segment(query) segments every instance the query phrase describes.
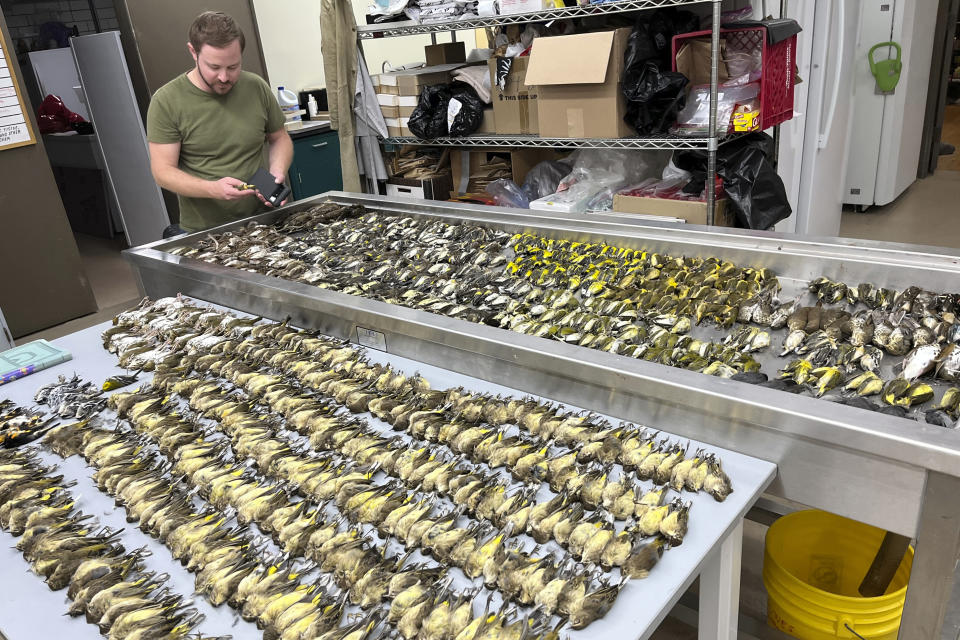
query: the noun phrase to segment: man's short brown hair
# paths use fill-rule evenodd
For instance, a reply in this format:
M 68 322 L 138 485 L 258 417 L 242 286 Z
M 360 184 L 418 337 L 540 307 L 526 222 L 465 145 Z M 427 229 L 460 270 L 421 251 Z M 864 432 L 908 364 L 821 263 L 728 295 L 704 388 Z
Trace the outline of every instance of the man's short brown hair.
M 203 45 L 209 45 L 216 48 L 224 48 L 234 41 L 239 40 L 241 51 L 245 49 L 245 37 L 243 32 L 232 17 L 222 12 L 207 11 L 200 14 L 193 22 L 189 30 L 189 40 L 196 53 L 200 52 Z

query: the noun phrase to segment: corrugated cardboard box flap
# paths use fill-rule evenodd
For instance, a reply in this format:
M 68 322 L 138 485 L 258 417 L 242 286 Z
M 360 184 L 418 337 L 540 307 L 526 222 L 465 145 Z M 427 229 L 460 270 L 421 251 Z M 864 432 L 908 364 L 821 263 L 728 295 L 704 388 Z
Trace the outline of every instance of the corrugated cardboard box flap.
M 527 85 L 557 85 L 605 83 L 615 31 L 602 32 L 539 38 L 534 40 L 525 80 Z

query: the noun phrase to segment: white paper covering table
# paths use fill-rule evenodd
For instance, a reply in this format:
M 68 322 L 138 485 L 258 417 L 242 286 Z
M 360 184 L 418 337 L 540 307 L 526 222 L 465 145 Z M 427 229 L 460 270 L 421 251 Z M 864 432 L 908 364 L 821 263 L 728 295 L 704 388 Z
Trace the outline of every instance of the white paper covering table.
M 682 498 L 693 501 L 689 530 L 681 546 L 667 551 L 648 578 L 627 583 L 609 614 L 580 631 L 563 630 L 571 640 L 594 638 L 633 640 L 648 638 L 696 577 L 700 577 L 699 639 L 734 640 L 737 636 L 742 528 L 743 517 L 777 473 L 775 464 L 719 448 L 705 445 L 705 449 L 719 454 L 735 490 L 722 504 L 702 492 L 695 495 L 685 492 Z M 100 638 L 95 626 L 65 616 L 65 592 L 50 592 L 40 578 L 28 572 L 28 565 L 14 548 L 15 539 L 9 533 L 0 533 L 0 628 L 10 640 L 63 637 L 80 640 Z M 91 470 L 76 456 L 60 464 L 65 477 L 79 481 L 73 493 L 80 496 L 78 507 L 107 525 L 126 528 L 121 539 L 128 550 L 146 545 L 154 554 L 146 560 L 149 568 L 172 574 L 172 587 L 187 597 L 193 592 L 193 578 L 160 544 L 125 522 L 122 509 L 114 506 L 112 499 L 97 491 L 90 477 Z M 57 376 L 75 373 L 100 385 L 109 376 L 124 372 L 116 366 L 116 357 L 101 348 L 100 334 L 109 322 L 53 341 L 58 346 L 71 352 L 75 359 L 0 387 L 0 399 L 6 398 L 31 407 L 33 394 L 41 385 L 55 380 Z M 368 350 L 370 360 L 386 363 L 408 373 L 420 372 L 436 388 L 463 386 L 474 391 L 519 396 L 523 394 L 501 386 L 389 354 Z M 226 605 L 214 610 L 198 595 L 195 604 L 207 617 L 198 630 L 213 636 L 229 633 L 236 640 L 252 640 L 262 635 L 252 623 L 244 622 Z M 669 434 L 669 425 L 649 425 L 664 429 L 664 434 Z M 691 452 L 702 445 L 690 442 Z M 44 454 L 49 461 L 59 460 L 51 454 Z

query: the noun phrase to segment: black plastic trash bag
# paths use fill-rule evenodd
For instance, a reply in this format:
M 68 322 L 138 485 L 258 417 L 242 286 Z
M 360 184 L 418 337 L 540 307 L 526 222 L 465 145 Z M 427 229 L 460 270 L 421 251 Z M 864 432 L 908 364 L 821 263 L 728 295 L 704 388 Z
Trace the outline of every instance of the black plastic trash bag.
M 628 97 L 624 119 L 640 135 L 654 135 L 664 133 L 676 122 L 678 112 L 683 107 L 685 98 L 684 90 L 689 80 L 681 73 L 672 71 L 662 72 L 656 63 L 648 61 L 639 65 L 638 73 L 631 79 L 630 92 L 633 97 Z M 627 94 L 627 85 L 624 83 L 624 93 Z
M 450 85 L 451 93 L 447 109 L 449 136 L 467 136 L 477 131 L 482 123 L 484 106 L 484 102 L 480 99 L 473 87 L 465 83 L 455 83 Z
M 663 69 L 671 70 L 672 40 L 675 35 L 692 32 L 699 30 L 699 18 L 691 12 L 673 9 L 662 9 L 649 14 L 642 15 L 637 21 L 631 34 L 625 58 L 626 67 L 624 79 L 628 78 L 629 69 L 631 61 L 642 62 L 650 60 L 656 63 Z
M 474 133 L 480 126 L 482 122 L 484 104 L 475 91 L 469 84 L 457 82 L 450 85 L 436 85 L 424 87 L 421 91 L 417 105 L 410 117 L 408 127 L 418 139 L 432 139 L 444 136 L 465 136 Z
M 700 27 L 696 16 L 690 12 L 671 9 L 664 9 L 642 17 L 637 22 L 630 36 L 624 56 L 624 69 L 621 81 L 622 90 L 627 102 L 625 121 L 641 135 L 652 135 L 666 132 L 675 122 L 677 112 L 682 108 L 688 79 L 682 74 L 671 70 L 672 40 L 674 35 L 695 31 Z
M 419 139 L 431 139 L 446 136 L 448 131 L 447 118 L 447 110 L 451 95 L 448 85 L 434 85 L 425 87 L 421 91 L 417 105 L 409 119 L 408 126 L 412 133 Z
M 774 149 L 774 139 L 767 134 L 756 132 L 739 137 L 720 146 L 717 157 L 717 173 L 723 180 L 724 190 L 735 213 L 740 226 L 751 229 L 766 230 L 792 214 L 783 182 L 770 159 Z M 705 151 L 691 151 L 675 154 L 674 162 L 678 168 L 691 172 L 694 176 L 684 192 L 699 194 L 703 192 L 707 163 Z

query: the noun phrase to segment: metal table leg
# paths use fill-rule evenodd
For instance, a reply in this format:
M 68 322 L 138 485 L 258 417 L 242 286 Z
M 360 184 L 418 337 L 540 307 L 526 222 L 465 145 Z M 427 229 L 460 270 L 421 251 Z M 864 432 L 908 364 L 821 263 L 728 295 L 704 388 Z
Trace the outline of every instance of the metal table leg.
M 960 478 L 928 471 L 916 543 L 916 550 L 907 591 L 899 635 L 899 640 L 940 640 L 946 607 L 950 598 L 960 537 Z
M 698 635 L 698 640 L 737 640 L 743 527 L 742 518 L 708 559 L 700 575 Z

